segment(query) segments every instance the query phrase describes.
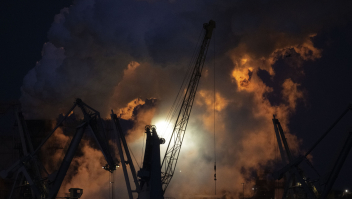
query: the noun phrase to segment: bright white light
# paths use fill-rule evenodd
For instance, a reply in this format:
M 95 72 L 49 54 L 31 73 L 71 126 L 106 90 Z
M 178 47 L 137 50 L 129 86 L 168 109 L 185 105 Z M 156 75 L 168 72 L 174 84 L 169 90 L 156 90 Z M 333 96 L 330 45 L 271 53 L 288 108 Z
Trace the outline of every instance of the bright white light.
M 180 171 L 181 173 L 181 170 Z
M 348 191 L 346 188 L 345 192 L 347 193 Z
M 198 136 L 197 138 L 195 133 L 191 133 L 196 131 L 199 130 L 195 128 L 191 123 L 188 127 L 186 131 L 185 139 L 183 140 L 182 147 L 180 155 L 180 157 L 192 159 L 198 157 L 197 155 L 198 155 L 197 151 L 199 150 L 199 146 L 201 143 L 201 141 Z M 166 149 L 171 138 L 172 132 L 174 127 L 174 123 L 172 122 L 169 124 L 164 120 L 155 119 L 155 123 L 154 121 L 152 121 L 152 125 L 154 123 L 156 127 L 156 130 L 160 138 L 164 138 L 165 140 L 165 144 L 160 145 L 160 152 L 161 154 L 165 154 Z
M 103 169 L 105 168 L 103 167 L 102 167 Z
M 251 189 L 254 190 L 254 188 Z
M 157 132 L 159 133 L 157 134 L 161 134 L 164 133 L 164 132 L 168 126 L 168 123 L 164 121 L 160 121 L 155 124 Z

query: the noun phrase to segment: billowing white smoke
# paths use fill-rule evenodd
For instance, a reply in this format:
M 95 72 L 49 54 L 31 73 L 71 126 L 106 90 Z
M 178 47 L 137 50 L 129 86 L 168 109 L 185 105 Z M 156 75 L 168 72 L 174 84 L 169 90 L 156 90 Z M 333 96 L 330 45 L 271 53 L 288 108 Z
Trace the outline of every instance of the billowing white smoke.
M 159 103 L 155 110 L 145 112 L 139 121 L 143 124 L 151 120 L 155 124 L 165 117 L 168 108 L 174 98 L 192 54 L 203 24 L 211 19 L 215 20 L 217 24 L 213 40 L 216 44 L 216 117 L 218 177 L 218 189 L 236 195 L 242 189 L 241 183 L 246 182 L 248 187 L 253 183 L 250 179 L 251 171 L 259 170 L 274 158 L 274 148 L 275 142 L 271 118 L 275 113 L 286 131 L 291 148 L 297 151 L 300 143 L 295 136 L 290 134 L 287 128 L 290 114 L 294 113 L 298 101 L 305 98 L 295 76 L 283 77 L 284 81 L 274 83 L 281 90 L 275 90 L 265 84 L 258 71 L 266 72 L 272 79 L 275 75 L 275 67 L 293 67 L 301 75 L 305 74 L 301 63 L 320 58 L 322 50 L 315 47 L 312 39 L 323 26 L 327 27 L 343 21 L 343 17 L 348 11 L 348 6 L 331 2 L 281 1 L 142 1 L 76 0 L 71 7 L 62 9 L 61 13 L 56 16 L 48 34 L 49 41 L 43 47 L 43 57 L 26 76 L 22 88 L 21 104 L 27 118 L 55 118 L 59 113 L 63 113 L 71 106 L 75 98 L 79 98 L 101 112 L 102 117 L 107 117 L 110 109 L 121 113 L 129 107 L 131 102 L 142 103 L 138 99 L 157 99 Z M 181 194 L 212 194 L 213 180 L 213 91 L 213 46 L 211 46 L 206 63 L 177 168 L 177 172 L 166 194 L 177 197 Z M 141 124 L 129 132 L 135 138 L 130 140 L 131 148 L 141 150 L 143 132 Z M 115 183 L 121 191 L 125 185 L 121 177 Z M 275 104 L 267 97 L 274 92 L 280 94 L 275 96 Z M 84 188 L 84 184 L 74 184 L 79 181 L 73 179 L 70 185 Z M 125 119 L 132 119 L 134 114 L 129 114 Z M 93 193 L 97 197 L 103 197 L 104 194 Z M 277 60 L 283 60 L 283 64 L 278 65 Z M 90 196 L 84 193 L 83 198 Z M 79 162 L 84 162 L 81 156 Z

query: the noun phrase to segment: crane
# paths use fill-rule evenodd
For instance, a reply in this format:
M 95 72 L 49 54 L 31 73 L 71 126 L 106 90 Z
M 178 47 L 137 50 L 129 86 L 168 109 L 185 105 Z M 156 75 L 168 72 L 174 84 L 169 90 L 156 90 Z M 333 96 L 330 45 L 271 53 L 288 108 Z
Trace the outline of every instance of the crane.
M 210 19 L 209 23 L 204 23 L 203 28 L 205 29 L 205 33 L 204 37 L 192 74 L 186 91 L 184 95 L 183 101 L 175 123 L 168 146 L 166 150 L 162 164 L 162 168 L 164 169 L 162 173 L 162 180 L 163 192 L 165 192 L 174 174 L 176 167 L 180 151 L 192 108 L 203 67 L 213 30 L 216 26 L 214 21 Z
M 313 185 L 309 182 L 307 182 L 307 178 L 304 175 L 301 169 L 297 166 L 290 169 L 290 171 L 285 174 L 285 184 L 284 188 L 283 199 L 287 198 L 287 194 L 288 194 L 293 198 L 298 198 L 294 196 L 296 196 L 301 194 L 302 195 L 301 193 L 305 193 L 307 196 L 307 198 L 316 198 L 318 195 L 318 193 L 314 185 Z M 274 114 L 272 121 L 273 121 L 274 127 L 274 128 L 282 160 L 283 163 L 286 164 L 290 163 L 293 161 L 293 157 L 289 148 L 284 132 L 278 119 L 276 119 Z M 298 182 L 300 186 L 296 187 L 296 183 L 294 182 Z M 295 186 L 295 193 L 293 192 L 292 187 Z
M 120 124 L 119 119 L 116 114 L 112 111 L 111 116 L 112 126 L 117 138 L 116 143 L 119 153 L 121 163 L 123 170 L 129 198 L 133 199 L 132 192 L 136 192 L 139 193 L 140 191 L 140 186 L 138 182 L 136 171 L 133 164 L 133 161 L 129 152 L 129 150 L 122 128 Z M 128 174 L 127 173 L 127 169 L 126 164 L 130 164 L 131 171 L 134 181 L 136 189 L 136 190 L 132 191 L 130 183 Z M 124 152 L 125 152 L 127 160 L 125 160 L 125 157 Z M 124 150 L 121 149 L 123 148 Z
M 15 126 L 17 126 L 19 134 L 21 150 L 20 152 L 21 156 L 27 156 L 34 151 L 34 149 L 32 143 L 31 138 L 28 131 L 27 125 L 25 121 L 21 111 L 20 110 L 20 105 L 19 103 L 17 104 L 11 104 L 9 105 L 15 106 L 17 110 L 15 111 L 16 121 Z M 14 182 L 12 188 L 10 192 L 10 197 L 11 199 L 12 195 L 17 195 L 13 197 L 18 197 L 26 195 L 30 190 L 26 184 L 25 177 L 24 179 L 22 173 L 17 173 L 15 179 L 14 177 Z M 40 173 L 43 172 L 47 173 L 47 172 L 43 166 L 37 159 L 38 158 L 34 158 L 29 162 L 27 164 L 27 169 L 37 177 L 37 178 L 33 180 L 36 182 L 41 182 L 43 179 Z M 19 186 L 19 190 L 14 190 Z M 36 185 L 40 186 L 40 184 Z
M 142 168 L 138 171 L 139 183 L 137 182 L 135 177 L 136 173 L 131 160 L 128 147 L 124 138 L 124 134 L 120 126 L 117 116 L 112 111 L 111 118 L 115 131 L 118 136 L 118 147 L 121 158 L 121 163 L 124 169 L 124 172 L 129 198 L 133 199 L 132 192 L 138 192 L 138 199 L 163 199 L 166 190 L 174 174 L 176 166 L 192 108 L 201 75 L 210 41 L 215 24 L 214 20 L 210 20 L 209 23 L 202 24 L 205 31 L 203 40 L 186 90 L 184 94 L 182 104 L 179 111 L 167 149 L 161 165 L 160 150 L 160 144 L 164 144 L 165 142 L 164 138 L 159 138 L 155 126 L 149 125 L 145 126 L 145 132 L 147 136 L 146 140 L 146 144 Z M 131 187 L 125 167 L 126 162 L 129 163 L 135 184 L 136 190 L 131 190 Z M 127 161 L 125 161 L 123 155 L 121 156 L 125 151 Z M 124 150 L 122 150 L 121 143 L 123 144 Z
M 290 154 L 288 146 L 283 131 L 279 122 L 274 116 L 273 121 L 276 136 L 277 138 L 282 159 L 286 165 L 286 166 L 272 174 L 275 179 L 280 179 L 286 174 L 286 184 L 283 198 L 285 198 L 293 178 L 297 179 L 302 187 L 307 198 L 312 199 L 326 199 L 328 194 L 336 180 L 339 173 L 352 147 L 352 132 L 349 132 L 347 138 L 343 140 L 342 148 L 339 152 L 335 160 L 333 160 L 331 169 L 324 174 L 325 178 L 320 179 L 316 182 L 318 182 L 322 189 L 318 191 L 312 182 L 308 181 L 308 179 L 300 172 L 299 164 L 301 164 L 311 152 L 325 137 L 335 126 L 346 114 L 350 110 L 352 110 L 352 105 L 349 106 L 317 141 L 304 155 L 295 158 Z M 289 161 L 287 161 L 285 155 L 281 142 L 281 139 L 285 147 Z
M 86 129 L 89 128 L 92 132 L 94 137 L 102 151 L 103 154 L 108 164 L 103 168 L 112 173 L 116 169 L 118 162 L 115 162 L 111 153 L 110 153 L 107 141 L 104 137 L 104 134 L 99 131 L 103 129 L 99 112 L 95 110 L 86 104 L 80 99 L 76 99 L 74 105 L 67 113 L 64 117 L 55 127 L 51 132 L 43 141 L 35 151 L 29 146 L 30 151 L 13 165 L 9 168 L 0 172 L 0 176 L 3 178 L 8 178 L 16 173 L 16 178 L 18 178 L 19 174 L 23 174 L 30 186 L 32 191 L 32 197 L 38 199 L 55 199 L 64 179 L 71 162 Z M 33 163 L 36 159 L 36 155 L 40 149 L 57 129 L 65 121 L 76 106 L 77 106 L 81 109 L 84 116 L 84 119 L 82 124 L 78 126 L 63 160 L 58 171 L 52 173 L 45 178 L 45 179 L 41 177 L 40 173 L 33 169 Z M 13 187 L 9 199 L 11 198 L 14 189 Z M 30 143 L 27 141 L 23 141 L 23 143 Z M 21 137 L 25 138 L 26 137 L 21 134 Z M 24 120 L 19 120 L 20 122 L 24 122 Z M 79 195 L 83 193 L 82 192 L 77 194 Z M 78 188 L 73 190 L 79 190 Z

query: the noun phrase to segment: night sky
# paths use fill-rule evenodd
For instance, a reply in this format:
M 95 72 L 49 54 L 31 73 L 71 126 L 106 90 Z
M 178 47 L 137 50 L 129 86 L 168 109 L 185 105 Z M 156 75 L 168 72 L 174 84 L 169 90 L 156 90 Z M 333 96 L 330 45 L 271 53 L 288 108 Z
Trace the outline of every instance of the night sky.
M 51 112 L 54 117 L 63 110 L 67 110 L 75 94 L 82 94 L 82 98 L 104 113 L 111 108 L 99 105 L 103 102 L 111 105 L 116 110 L 124 108 L 129 102 L 138 97 L 143 100 L 153 97 L 164 100 L 173 98 L 164 97 L 158 92 L 173 93 L 159 84 L 169 81 L 160 78 L 160 74 L 169 74 L 168 67 L 177 72 L 174 78 L 181 77 L 183 70 L 177 70 L 178 65 L 186 63 L 193 49 L 194 40 L 198 35 L 202 23 L 206 22 L 211 18 L 217 22 L 216 34 L 217 78 L 222 98 L 227 99 L 227 104 L 239 102 L 230 100 L 231 96 L 248 91 L 244 87 L 241 93 L 239 86 L 229 89 L 226 82 L 236 83 L 231 74 L 236 67 L 234 63 L 241 50 L 241 44 L 246 44 L 247 50 L 243 57 L 248 56 L 253 60 L 261 60 L 260 57 L 276 57 L 275 61 L 268 64 L 263 62 L 263 66 L 253 67 L 255 75 L 249 76 L 250 81 L 262 82 L 273 90 L 262 94 L 272 107 L 289 104 L 289 98 L 282 98 L 282 86 L 289 77 L 303 95 L 295 98 L 295 104 L 288 114 L 282 114 L 284 126 L 291 134 L 297 136 L 298 151 L 305 152 L 316 141 L 352 102 L 352 4 L 348 1 L 340 1 L 336 3 L 314 3 L 302 1 L 293 1 L 277 4 L 272 1 L 241 1 L 229 3 L 231 8 L 226 8 L 225 2 L 212 7 L 214 1 L 206 1 L 202 3 L 192 3 L 188 8 L 186 3 L 159 1 L 138 1 L 130 3 L 123 1 L 117 7 L 116 14 L 103 16 L 98 13 L 114 13 L 113 7 L 108 10 L 104 5 L 98 5 L 92 17 L 93 24 L 85 23 L 79 28 L 80 20 L 85 21 L 88 17 L 82 20 L 78 13 L 91 12 L 78 9 L 66 15 L 70 22 L 68 27 L 75 39 L 67 39 L 64 31 L 60 31 L 61 26 L 53 26 L 54 17 L 64 8 L 71 5 L 72 1 L 65 0 L 60 2 L 42 1 L 7 1 L 1 3 L 1 75 L 0 80 L 1 92 L 0 101 L 13 101 L 21 99 L 28 117 L 44 117 Z M 75 75 L 79 76 L 75 82 L 67 85 L 71 90 L 80 89 L 74 93 L 62 91 L 63 85 L 44 80 L 45 84 L 61 90 L 54 93 L 59 102 L 58 108 L 54 109 L 56 102 L 49 102 L 50 98 L 43 94 L 28 100 L 21 92 L 21 87 L 25 84 L 29 94 L 33 94 L 31 85 L 24 83 L 24 78 L 42 57 L 43 44 L 51 41 L 57 49 L 63 46 L 67 57 L 87 57 L 86 61 L 71 59 L 62 63 L 68 65 L 57 70 L 59 74 L 75 74 L 71 76 L 60 76 L 63 82 L 71 82 Z M 352 130 L 352 112 L 350 111 L 337 126 L 311 154 L 313 164 L 322 175 L 329 166 L 347 133 Z M 120 98 L 117 93 L 129 93 L 116 86 L 119 81 L 121 85 L 134 85 L 134 78 L 122 81 L 123 72 L 132 59 L 148 68 L 138 74 L 138 86 L 145 83 L 140 79 L 145 78 L 149 89 L 137 90 Z M 270 120 L 255 120 L 246 113 L 251 107 L 237 109 L 232 106 L 226 111 L 237 110 L 243 115 L 225 112 L 224 120 L 233 122 L 224 122 L 227 129 L 249 130 L 245 127 L 235 128 L 236 119 L 247 125 L 270 126 Z M 99 70 L 100 64 L 115 65 L 121 57 L 123 67 L 118 67 L 121 77 L 117 75 L 115 83 L 106 83 L 98 77 L 94 79 L 91 74 L 80 68 L 91 67 L 90 71 Z M 352 190 L 352 154 L 349 154 L 336 182 L 334 188 Z M 200 89 L 205 92 L 197 95 L 207 96 L 207 89 L 211 91 L 211 74 L 200 81 Z M 81 85 L 80 78 L 88 82 L 104 82 L 102 91 L 94 93 L 97 89 L 91 89 L 94 85 Z M 318 49 L 321 53 L 308 52 L 306 60 L 297 48 L 307 45 L 310 50 Z M 43 109 L 51 110 L 42 115 L 31 109 L 40 107 L 34 100 L 45 103 Z M 145 24 L 132 17 L 140 14 L 151 20 L 152 25 Z M 98 51 L 106 50 L 105 54 L 86 52 L 83 56 L 81 51 L 92 46 Z M 112 73 L 108 67 L 103 67 L 98 75 L 103 77 Z M 96 96 L 121 100 L 116 105 L 108 100 L 98 101 Z M 194 113 L 201 118 L 207 111 L 202 112 L 202 101 Z M 168 106 L 170 102 L 157 106 L 162 108 L 156 109 L 156 115 Z M 212 152 L 205 152 L 200 155 L 207 160 Z M 228 158 L 232 153 L 223 156 L 220 148 L 218 158 Z M 209 64 L 204 67 L 209 74 L 213 67 Z M 85 41 L 90 44 L 84 47 L 76 47 Z M 139 28 L 144 36 L 144 40 L 139 40 Z M 252 93 L 240 98 L 252 99 Z M 109 49 L 116 58 L 110 60 Z M 236 164 L 224 160 L 223 165 Z M 185 50 L 184 45 L 191 46 L 192 50 Z M 43 60 L 42 66 L 52 66 Z M 204 143 L 211 143 L 210 138 L 205 138 Z M 217 179 L 221 190 L 221 175 Z M 170 89 L 178 88 L 177 81 Z M 206 60 L 214 60 L 211 53 Z M 114 89 L 114 94 L 104 88 L 110 88 Z M 244 139 L 245 133 L 235 139 Z M 50 89 L 43 86 L 43 93 Z M 117 24 L 111 30 L 109 24 Z M 312 45 L 305 41 L 309 37 Z M 223 161 L 219 160 L 219 171 Z M 176 4 L 174 8 L 166 4 Z M 83 31 L 91 31 L 88 36 Z M 197 120 L 189 124 L 199 124 Z M 266 131 L 274 133 L 273 128 Z M 98 63 L 92 66 L 88 62 Z M 271 67 L 275 74 L 270 74 Z M 154 71 L 153 64 L 158 66 Z M 100 28 L 96 21 L 102 24 Z M 213 163 L 210 159 L 210 169 Z M 220 134 L 225 137 L 228 133 Z M 100 19 L 95 21 L 94 16 Z M 114 79 L 109 77 L 106 81 Z M 262 21 L 259 16 L 264 16 Z M 136 89 L 132 86 L 130 90 Z

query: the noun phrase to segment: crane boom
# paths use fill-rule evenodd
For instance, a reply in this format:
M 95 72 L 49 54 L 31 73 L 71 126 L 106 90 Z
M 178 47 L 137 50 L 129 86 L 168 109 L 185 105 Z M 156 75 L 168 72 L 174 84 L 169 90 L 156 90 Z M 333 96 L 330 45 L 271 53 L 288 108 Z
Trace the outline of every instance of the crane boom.
M 190 115 L 201 75 L 204 64 L 205 59 L 209 45 L 212 34 L 212 32 L 215 27 L 215 23 L 212 19 L 207 23 L 203 24 L 203 28 L 205 29 L 205 35 L 196 62 L 185 94 L 183 100 L 181 107 L 174 126 L 170 141 L 167 148 L 161 167 L 164 171 L 162 173 L 162 181 L 163 191 L 164 193 L 169 184 L 171 180 L 175 170 L 179 155 L 185 133 Z

